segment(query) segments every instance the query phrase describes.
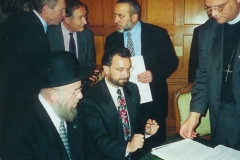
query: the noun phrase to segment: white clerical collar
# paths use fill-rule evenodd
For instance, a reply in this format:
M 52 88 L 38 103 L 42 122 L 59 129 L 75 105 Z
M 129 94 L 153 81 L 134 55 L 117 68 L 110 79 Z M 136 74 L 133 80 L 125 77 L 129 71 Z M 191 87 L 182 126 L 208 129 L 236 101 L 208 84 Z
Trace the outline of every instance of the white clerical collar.
M 235 24 L 240 21 L 240 14 L 238 14 L 238 16 L 233 20 L 228 22 L 228 24 L 233 25 L 231 24 Z

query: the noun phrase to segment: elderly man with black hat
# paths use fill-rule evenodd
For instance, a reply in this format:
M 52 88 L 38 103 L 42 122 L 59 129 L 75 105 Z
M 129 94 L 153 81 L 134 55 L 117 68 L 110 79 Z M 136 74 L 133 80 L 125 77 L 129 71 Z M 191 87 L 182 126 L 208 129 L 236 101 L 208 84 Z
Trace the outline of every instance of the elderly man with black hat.
M 82 160 L 97 159 L 95 152 L 94 146 L 89 136 L 83 112 L 77 113 L 76 107 L 79 101 L 83 97 L 81 91 L 81 80 L 85 77 L 88 72 L 87 70 L 79 65 L 78 61 L 74 55 L 66 51 L 52 52 L 39 69 L 39 76 L 40 92 L 36 101 L 33 105 L 27 107 L 22 112 L 6 121 L 0 147 L 2 160 L 28 160 L 32 159 L 37 160 L 75 160 L 80 159 Z

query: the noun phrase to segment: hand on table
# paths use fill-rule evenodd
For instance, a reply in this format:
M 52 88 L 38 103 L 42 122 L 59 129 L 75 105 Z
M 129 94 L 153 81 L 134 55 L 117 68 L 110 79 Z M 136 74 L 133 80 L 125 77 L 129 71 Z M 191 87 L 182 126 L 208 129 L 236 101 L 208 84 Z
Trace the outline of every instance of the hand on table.
M 191 112 L 189 116 L 186 120 L 182 125 L 180 129 L 179 134 L 184 138 L 190 138 L 192 139 L 196 137 L 197 135 L 197 134 L 194 130 L 195 128 L 198 124 L 200 116 L 200 113 L 192 112 Z

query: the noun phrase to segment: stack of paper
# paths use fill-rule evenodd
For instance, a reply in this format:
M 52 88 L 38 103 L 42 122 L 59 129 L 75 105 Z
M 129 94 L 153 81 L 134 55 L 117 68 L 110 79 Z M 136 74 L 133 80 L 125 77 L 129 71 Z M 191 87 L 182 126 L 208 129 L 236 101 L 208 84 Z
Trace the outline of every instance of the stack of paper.
M 163 146 L 157 147 L 153 149 L 152 154 L 153 154 L 165 160 L 240 160 L 240 151 L 237 151 L 233 149 L 226 147 L 222 145 L 218 145 L 218 146 L 214 148 L 208 147 L 202 144 L 197 142 L 190 139 L 185 139 L 180 141 L 176 142 Z

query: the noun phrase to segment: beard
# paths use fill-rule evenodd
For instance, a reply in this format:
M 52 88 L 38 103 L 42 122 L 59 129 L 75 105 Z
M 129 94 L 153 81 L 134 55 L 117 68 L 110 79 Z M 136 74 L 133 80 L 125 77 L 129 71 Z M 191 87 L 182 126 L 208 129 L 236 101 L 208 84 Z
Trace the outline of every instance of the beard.
M 77 115 L 77 111 L 76 107 L 71 106 L 64 103 L 62 96 L 61 98 L 56 104 L 52 105 L 52 107 L 55 113 L 58 115 L 60 119 L 71 122 Z
M 133 24 L 130 20 L 124 27 L 122 26 L 124 28 L 119 29 L 121 28 L 117 28 L 117 30 L 119 33 L 123 33 L 123 32 L 131 30 L 133 26 Z
M 111 73 L 108 78 L 109 81 L 114 85 L 119 87 L 123 87 L 127 85 L 129 78 L 125 78 L 115 79 L 111 76 Z M 122 80 L 126 80 L 123 82 L 119 82 Z

